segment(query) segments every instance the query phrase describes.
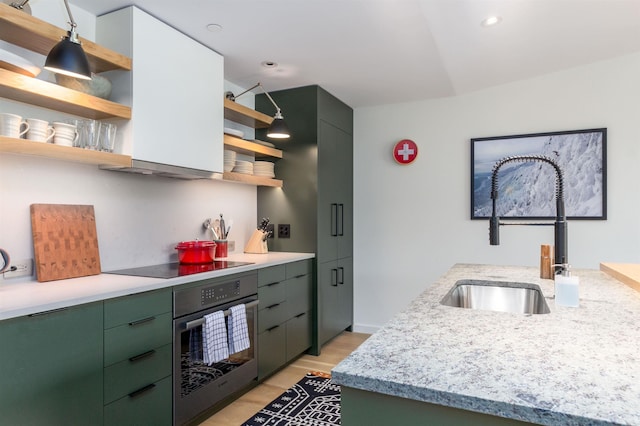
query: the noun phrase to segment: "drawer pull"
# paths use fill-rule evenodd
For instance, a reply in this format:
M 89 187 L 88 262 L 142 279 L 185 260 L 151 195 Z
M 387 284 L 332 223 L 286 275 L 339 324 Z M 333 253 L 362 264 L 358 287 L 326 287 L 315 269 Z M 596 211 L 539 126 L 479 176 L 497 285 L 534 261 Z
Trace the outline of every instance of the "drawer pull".
M 273 326 L 267 329 L 266 331 L 269 332 L 276 329 L 280 327 L 280 325 L 277 325 Z
M 307 312 L 302 312 L 304 313 L 301 313 L 295 316 L 295 318 L 299 318 L 307 314 L 305 313 Z
M 266 309 L 271 309 L 276 307 L 280 305 L 280 303 L 277 303 L 266 307 Z
M 131 362 L 135 362 L 143 359 L 153 355 L 157 351 L 153 350 L 151 350 L 129 358 L 130 363 Z
M 45 311 L 31 314 L 27 315 L 30 317 L 35 317 L 47 315 L 63 311 L 67 310 L 69 308 L 64 307 L 63 308 L 59 308 Z
M 280 281 L 276 282 L 275 282 L 267 284 L 266 286 L 269 287 L 279 284 L 280 284 Z
M 129 321 L 129 326 L 135 326 L 148 322 L 155 320 L 155 316 L 151 316 L 146 318 L 130 322 Z
M 293 278 L 301 278 L 307 276 L 307 274 L 299 274 L 301 275 L 297 275 Z
M 152 383 L 129 394 L 127 395 L 131 398 L 134 398 L 139 396 L 149 391 L 155 387 L 156 385 Z

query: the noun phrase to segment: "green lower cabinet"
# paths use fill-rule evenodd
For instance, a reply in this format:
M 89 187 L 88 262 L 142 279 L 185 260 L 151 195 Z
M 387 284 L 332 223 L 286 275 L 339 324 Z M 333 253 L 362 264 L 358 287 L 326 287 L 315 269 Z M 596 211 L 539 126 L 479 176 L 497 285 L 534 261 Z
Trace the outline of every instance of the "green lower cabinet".
M 304 312 L 287 321 L 286 326 L 286 362 L 290 361 L 311 347 L 312 341 L 312 317 L 310 312 Z
M 341 390 L 341 425 L 346 426 L 359 426 L 363 425 L 372 426 L 404 425 L 447 426 L 515 426 L 533 425 L 531 423 L 463 410 L 430 403 L 351 388 L 342 385 Z
M 166 425 L 168 426 L 172 424 L 172 378 L 169 376 L 159 381 L 146 386 L 109 404 L 104 407 L 105 426 L 157 426 Z
M 87 425 L 103 425 L 103 303 L 99 302 L 61 310 L 0 321 L 0 423 L 8 425 L 46 425 L 50 426 Z
M 270 375 L 286 363 L 286 329 L 284 324 L 274 326 L 258 335 L 258 379 L 261 380 Z

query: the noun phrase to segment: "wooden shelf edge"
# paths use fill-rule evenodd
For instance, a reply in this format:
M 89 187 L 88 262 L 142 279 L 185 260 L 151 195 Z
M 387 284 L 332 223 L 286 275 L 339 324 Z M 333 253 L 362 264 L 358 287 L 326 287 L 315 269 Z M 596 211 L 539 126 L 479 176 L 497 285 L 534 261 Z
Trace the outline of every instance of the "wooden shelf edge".
M 9 99 L 63 112 L 94 119 L 113 118 L 131 119 L 131 107 L 69 89 L 53 83 L 26 76 L 0 68 L 0 96 Z
M 46 56 L 53 46 L 60 41 L 66 34 L 68 30 L 60 28 L 40 19 L 34 17 L 3 3 L 0 3 L 0 39 Z M 79 37 L 89 60 L 92 71 L 96 73 L 118 69 L 125 70 L 132 70 L 132 60 L 124 55 L 101 46 L 89 40 Z
M 67 161 L 89 164 L 127 167 L 131 167 L 131 157 L 126 155 L 95 151 L 80 148 L 63 146 L 46 143 L 35 142 L 31 141 L 0 136 L 0 152 L 43 157 Z
M 260 186 L 277 187 L 281 188 L 283 185 L 283 181 L 281 180 L 262 177 L 238 173 L 230 172 L 223 172 L 223 180 L 227 181 L 236 182 L 255 185 Z
M 284 155 L 281 150 L 269 147 L 233 136 L 224 134 L 224 145 L 230 149 L 243 154 L 260 154 L 264 156 L 272 157 L 280 159 Z
M 225 98 L 224 101 L 224 118 L 253 128 L 268 128 L 274 118 L 264 114 Z

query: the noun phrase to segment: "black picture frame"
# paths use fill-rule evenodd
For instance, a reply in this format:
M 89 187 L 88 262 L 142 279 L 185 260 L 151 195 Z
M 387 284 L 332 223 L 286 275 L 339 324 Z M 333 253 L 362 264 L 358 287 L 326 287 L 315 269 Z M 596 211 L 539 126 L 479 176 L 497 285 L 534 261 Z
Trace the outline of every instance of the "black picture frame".
M 471 139 L 471 192 L 471 219 L 488 219 L 491 215 L 492 202 L 491 197 L 491 174 L 495 163 L 505 157 L 515 155 L 544 155 L 554 160 L 563 172 L 565 208 L 567 219 L 597 220 L 606 220 L 607 215 L 606 178 L 606 158 L 607 128 L 602 128 L 478 138 Z M 500 168 L 498 175 L 498 196 L 496 206 L 496 214 L 502 219 L 533 220 L 550 219 L 555 218 L 555 182 L 556 176 L 554 168 L 545 163 L 533 162 L 514 162 Z

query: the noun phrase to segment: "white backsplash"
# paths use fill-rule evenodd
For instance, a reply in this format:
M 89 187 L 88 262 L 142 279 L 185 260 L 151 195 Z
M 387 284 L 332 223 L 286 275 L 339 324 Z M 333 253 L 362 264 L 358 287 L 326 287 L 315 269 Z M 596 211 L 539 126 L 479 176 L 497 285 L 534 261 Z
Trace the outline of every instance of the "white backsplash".
M 195 239 L 211 239 L 202 226 L 204 219 L 218 217 L 222 212 L 228 224 L 231 219 L 234 224 L 229 239 L 236 242 L 236 251 L 240 253 L 256 225 L 256 190 L 255 186 L 216 181 L 189 181 L 100 170 L 97 166 L 3 153 L 0 158 L 0 245 L 16 260 L 34 258 L 29 206 L 34 203 L 71 204 L 94 205 L 102 270 L 108 270 L 176 261 L 175 244 L 180 241 Z

